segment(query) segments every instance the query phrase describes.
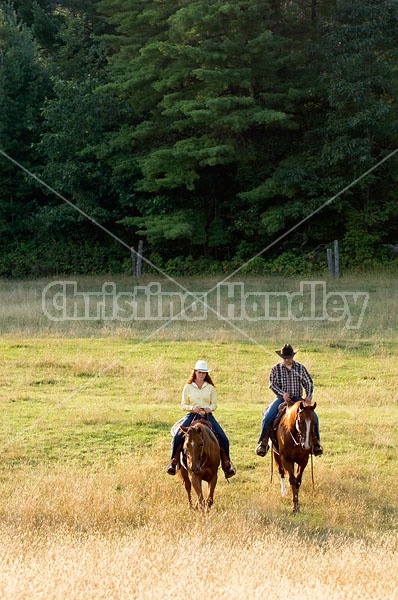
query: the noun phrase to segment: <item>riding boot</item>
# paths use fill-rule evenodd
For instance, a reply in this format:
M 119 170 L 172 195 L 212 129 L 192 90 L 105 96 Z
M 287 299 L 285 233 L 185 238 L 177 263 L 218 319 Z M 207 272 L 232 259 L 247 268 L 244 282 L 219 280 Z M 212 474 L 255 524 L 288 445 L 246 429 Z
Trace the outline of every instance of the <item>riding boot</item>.
M 174 454 L 170 461 L 168 466 L 167 467 L 167 473 L 171 475 L 175 475 L 177 472 L 179 464 L 180 447 L 179 447 Z
M 259 456 L 263 457 L 267 454 L 269 447 L 268 443 L 269 439 L 269 434 L 268 432 L 262 440 L 261 440 L 256 448 L 256 454 Z
M 224 472 L 225 476 L 227 479 L 235 475 L 236 474 L 236 470 L 234 466 L 232 464 L 224 448 L 220 446 L 220 451 L 221 465 Z
M 323 450 L 322 446 L 321 446 L 318 438 L 314 435 L 313 436 L 313 441 L 312 439 L 313 445 L 313 452 L 314 456 L 319 456 L 323 454 Z

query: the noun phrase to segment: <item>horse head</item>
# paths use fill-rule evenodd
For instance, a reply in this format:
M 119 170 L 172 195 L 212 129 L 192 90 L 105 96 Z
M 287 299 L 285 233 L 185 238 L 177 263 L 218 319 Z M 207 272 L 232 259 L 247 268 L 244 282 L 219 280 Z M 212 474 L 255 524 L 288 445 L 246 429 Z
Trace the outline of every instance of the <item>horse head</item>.
M 202 463 L 204 448 L 204 433 L 203 427 L 207 427 L 199 423 L 186 427 L 181 427 L 181 429 L 184 433 L 184 443 L 183 445 L 187 460 L 188 469 L 195 473 L 196 473 L 203 467 Z
M 308 405 L 301 401 L 298 407 L 296 419 L 296 428 L 299 438 L 301 446 L 306 450 L 310 450 L 311 447 L 312 437 L 314 426 L 314 411 L 316 407 L 316 402 L 312 405 Z

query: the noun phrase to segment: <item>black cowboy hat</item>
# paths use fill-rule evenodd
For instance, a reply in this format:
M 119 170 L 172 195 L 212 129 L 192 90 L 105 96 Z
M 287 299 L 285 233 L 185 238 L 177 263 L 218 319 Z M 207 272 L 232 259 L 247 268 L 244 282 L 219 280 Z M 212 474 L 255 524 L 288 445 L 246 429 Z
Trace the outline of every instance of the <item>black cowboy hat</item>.
M 292 346 L 289 344 L 285 344 L 282 348 L 281 350 L 276 350 L 276 352 L 280 357 L 285 358 L 291 358 L 296 354 L 298 350 L 293 350 Z

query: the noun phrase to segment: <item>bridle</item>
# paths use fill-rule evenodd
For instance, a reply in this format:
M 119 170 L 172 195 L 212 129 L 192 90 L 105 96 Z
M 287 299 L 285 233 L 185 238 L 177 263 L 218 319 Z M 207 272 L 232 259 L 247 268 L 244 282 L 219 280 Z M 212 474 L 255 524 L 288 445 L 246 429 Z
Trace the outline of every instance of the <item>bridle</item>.
M 297 433 L 298 439 L 298 441 L 294 436 L 293 434 L 290 430 L 290 435 L 293 441 L 296 446 L 301 446 L 304 450 L 305 442 L 305 437 L 302 433 L 300 429 L 299 422 L 299 414 L 298 412 L 296 417 L 295 424 L 295 429 Z
M 205 465 L 207 460 L 207 456 L 203 457 L 204 451 L 204 443 L 202 438 L 201 445 L 201 450 L 199 458 L 199 466 L 198 471 L 202 470 L 203 469 Z

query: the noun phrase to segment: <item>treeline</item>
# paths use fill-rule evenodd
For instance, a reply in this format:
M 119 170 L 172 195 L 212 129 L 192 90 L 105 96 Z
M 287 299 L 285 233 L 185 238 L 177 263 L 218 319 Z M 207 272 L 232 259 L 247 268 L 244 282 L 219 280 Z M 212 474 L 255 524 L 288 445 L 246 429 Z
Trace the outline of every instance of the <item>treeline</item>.
M 393 154 L 398 145 L 398 2 L 394 0 L 302 0 L 283 2 L 276 0 L 84 0 L 18 0 L 0 3 L 0 276 L 19 277 L 66 273 L 130 272 L 131 268 L 130 246 L 136 248 L 140 239 L 144 240 L 144 255 L 155 265 L 173 274 L 229 272 L 268 248 L 246 267 L 246 272 L 291 274 L 320 269 L 326 265 L 326 248 L 339 239 L 342 268 L 374 268 L 393 260 L 388 247 L 398 242 L 398 154 Z

